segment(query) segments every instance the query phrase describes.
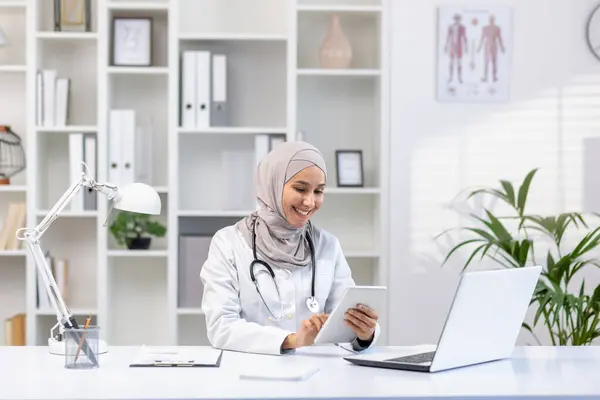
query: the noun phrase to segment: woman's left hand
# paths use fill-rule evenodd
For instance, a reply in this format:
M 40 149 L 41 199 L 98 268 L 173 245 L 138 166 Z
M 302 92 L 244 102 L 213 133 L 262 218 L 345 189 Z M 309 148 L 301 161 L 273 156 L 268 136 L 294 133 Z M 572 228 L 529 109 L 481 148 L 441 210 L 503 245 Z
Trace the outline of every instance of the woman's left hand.
M 377 313 L 372 309 L 366 306 L 358 304 L 356 308 L 352 308 L 347 311 L 344 318 L 346 326 L 350 327 L 360 340 L 367 341 L 371 340 L 373 338 L 378 318 Z

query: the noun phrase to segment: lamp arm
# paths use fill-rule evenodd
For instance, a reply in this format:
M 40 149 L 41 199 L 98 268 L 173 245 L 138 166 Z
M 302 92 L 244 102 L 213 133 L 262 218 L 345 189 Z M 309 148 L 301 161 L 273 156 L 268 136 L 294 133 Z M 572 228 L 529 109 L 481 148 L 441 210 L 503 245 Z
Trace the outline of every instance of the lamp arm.
M 82 187 L 86 185 L 86 179 L 83 173 L 81 179 L 70 187 L 66 191 L 44 218 L 33 230 L 28 232 L 30 237 L 34 236 L 39 239 L 49 227 L 60 215 L 60 214 L 78 193 Z
M 27 242 L 28 247 L 34 258 L 38 273 L 44 281 L 52 305 L 55 310 L 61 335 L 65 328 L 77 328 L 77 323 L 70 309 L 66 306 L 40 245 L 40 239 L 43 234 L 58 217 L 65 208 L 83 187 L 89 187 L 105 195 L 111 200 L 117 196 L 118 192 L 118 187 L 111 184 L 99 184 L 92 179 L 87 172 L 83 171 L 79 180 L 72 184 L 40 223 L 33 229 L 25 228 L 19 229 L 16 233 L 17 239 Z M 86 164 L 82 163 L 86 171 L 89 171 Z

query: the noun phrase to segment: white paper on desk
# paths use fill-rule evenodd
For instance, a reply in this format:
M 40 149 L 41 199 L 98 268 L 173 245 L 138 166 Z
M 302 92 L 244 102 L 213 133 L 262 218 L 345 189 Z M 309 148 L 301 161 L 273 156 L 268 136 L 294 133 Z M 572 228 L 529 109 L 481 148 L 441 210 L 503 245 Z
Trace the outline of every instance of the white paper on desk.
M 141 348 L 132 364 L 153 364 L 157 362 L 192 362 L 201 365 L 216 365 L 222 350 L 210 348 L 196 348 L 161 346 L 145 346 L 144 344 Z
M 308 379 L 319 371 L 319 367 L 309 366 L 292 366 L 288 367 L 279 365 L 280 366 L 264 367 L 250 369 L 240 372 L 239 379 L 262 380 L 289 381 L 300 381 Z

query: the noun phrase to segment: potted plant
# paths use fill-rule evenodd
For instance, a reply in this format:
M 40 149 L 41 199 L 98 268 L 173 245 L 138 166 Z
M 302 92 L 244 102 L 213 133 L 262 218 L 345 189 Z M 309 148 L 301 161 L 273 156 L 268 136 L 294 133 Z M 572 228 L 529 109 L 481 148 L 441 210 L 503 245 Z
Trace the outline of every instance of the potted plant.
M 600 267 L 594 251 L 598 249 L 600 242 L 600 227 L 590 229 L 582 213 L 571 212 L 553 216 L 544 216 L 526 213 L 526 206 L 529 190 L 537 169 L 533 169 L 527 175 L 517 190 L 511 182 L 502 179 L 498 188 L 486 187 L 468 191 L 466 200 L 474 196 L 488 195 L 501 204 L 507 205 L 512 215 L 494 215 L 489 208 L 483 207 L 483 214 L 468 213 L 475 223 L 471 226 L 457 228 L 468 233 L 468 237 L 464 237 L 448 252 L 442 265 L 459 249 L 473 246 L 462 269 L 466 269 L 476 257 L 490 259 L 504 268 L 518 268 L 530 265 L 543 265 L 543 270 L 530 304 L 537 307 L 532 326 L 525 321 L 522 326 L 531 333 L 537 342 L 541 344 L 533 330 L 542 317 L 552 345 L 589 345 L 600 336 L 600 284 L 593 291 L 587 290 L 584 278 L 579 286 L 574 289 L 573 278 L 585 268 Z M 584 230 L 571 248 L 566 244 L 571 229 Z
M 166 234 L 166 229 L 161 223 L 150 220 L 150 215 L 121 211 L 109 228 L 114 237 L 119 245 L 126 245 L 128 249 L 134 250 L 145 249 L 149 249 L 151 242 L 151 236 L 162 237 Z

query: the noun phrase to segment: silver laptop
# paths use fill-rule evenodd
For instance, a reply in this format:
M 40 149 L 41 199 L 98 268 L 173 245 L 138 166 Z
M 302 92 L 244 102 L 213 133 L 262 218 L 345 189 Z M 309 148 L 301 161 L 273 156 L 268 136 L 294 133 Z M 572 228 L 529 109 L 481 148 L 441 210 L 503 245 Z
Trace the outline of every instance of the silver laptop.
M 432 351 L 428 351 L 392 357 L 386 352 L 349 356 L 343 358 L 356 365 L 426 372 L 434 372 L 508 358 L 512 353 L 542 269 L 541 266 L 526 267 L 464 273 L 461 277 L 441 334 L 437 344 Z

